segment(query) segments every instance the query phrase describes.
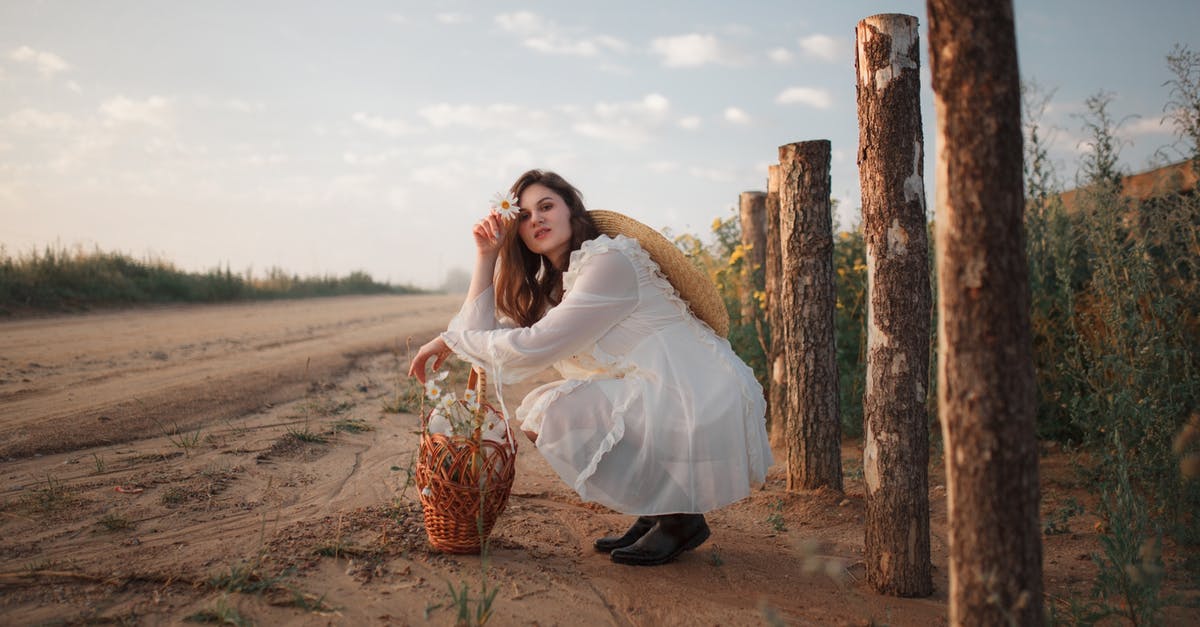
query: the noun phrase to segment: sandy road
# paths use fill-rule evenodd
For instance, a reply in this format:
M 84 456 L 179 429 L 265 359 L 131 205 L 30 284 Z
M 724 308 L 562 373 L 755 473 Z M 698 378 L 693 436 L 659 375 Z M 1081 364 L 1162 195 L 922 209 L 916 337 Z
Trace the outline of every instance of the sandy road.
M 0 323 L 0 460 L 130 440 L 190 428 L 300 396 L 309 383 L 342 373 L 357 357 L 389 350 L 404 350 L 407 337 L 422 341 L 443 327 L 460 305 L 462 296 L 365 296 L 206 306 L 178 306 Z

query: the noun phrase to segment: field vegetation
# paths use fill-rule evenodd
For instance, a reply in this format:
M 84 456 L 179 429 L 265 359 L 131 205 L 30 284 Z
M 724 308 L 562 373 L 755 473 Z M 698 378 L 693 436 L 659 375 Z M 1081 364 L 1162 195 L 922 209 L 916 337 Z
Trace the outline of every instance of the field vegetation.
M 1051 96 L 1036 87 L 1028 87 L 1025 100 L 1025 138 L 1026 244 L 1030 275 L 1032 333 L 1038 393 L 1037 436 L 1043 443 L 1064 448 L 1074 457 L 1080 484 L 1088 486 L 1093 498 L 1087 507 L 1101 519 L 1101 545 L 1091 557 L 1099 569 L 1091 596 L 1051 607 L 1054 623 L 1087 624 L 1115 616 L 1135 625 L 1156 623 L 1165 600 L 1160 592 L 1168 573 L 1163 551 L 1172 551 L 1187 587 L 1200 587 L 1200 194 L 1163 191 L 1141 199 L 1123 194 L 1119 126 L 1109 113 L 1110 95 L 1102 91 L 1089 98 L 1079 122 L 1087 139 L 1080 157 L 1072 207 L 1065 206 L 1060 166 L 1049 159 L 1048 130 L 1040 118 Z M 837 233 L 833 255 L 837 296 L 836 341 L 844 437 L 862 436 L 862 398 L 865 382 L 867 276 L 863 233 L 857 228 Z M 711 244 L 686 233 L 675 240 L 711 276 L 725 298 L 731 321 L 730 342 L 766 387 L 767 371 L 763 347 L 769 345 L 770 330 L 757 293 L 759 308 L 748 320 L 742 316 L 742 299 L 762 269 L 747 267 L 737 213 L 714 221 Z M 1178 46 L 1166 58 L 1172 76 L 1163 122 L 1176 130 L 1176 143 L 1159 150 L 1164 159 L 1200 175 L 1200 54 Z M 940 448 L 935 379 L 932 375 L 928 402 L 931 443 Z M 1046 521 L 1046 534 L 1055 533 L 1069 517 L 1084 513 L 1081 504 Z M 936 282 L 932 277 L 934 329 L 936 334 Z M 936 354 L 931 354 L 931 375 L 935 373 Z M 1178 188 L 1165 180 L 1163 190 Z M 941 463 L 936 449 L 930 458 Z
M 260 277 L 248 270 L 244 273 L 233 273 L 228 265 L 200 273 L 181 270 L 168 261 L 149 258 L 139 259 L 123 253 L 54 246 L 15 255 L 0 245 L 0 316 L 39 312 L 85 311 L 95 307 L 166 303 L 213 303 L 263 299 L 302 298 L 359 294 L 404 294 L 421 292 L 417 288 L 378 282 L 365 272 L 357 271 L 343 277 L 331 276 L 302 277 L 273 267 Z

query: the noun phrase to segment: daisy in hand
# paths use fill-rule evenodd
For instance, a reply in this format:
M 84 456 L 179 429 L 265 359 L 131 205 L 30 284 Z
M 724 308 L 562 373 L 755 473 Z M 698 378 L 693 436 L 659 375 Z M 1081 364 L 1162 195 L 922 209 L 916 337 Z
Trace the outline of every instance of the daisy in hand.
M 494 196 L 491 202 L 491 209 L 496 212 L 504 219 L 512 219 L 518 217 L 520 213 L 520 207 L 516 205 L 517 201 L 511 193 L 497 192 Z

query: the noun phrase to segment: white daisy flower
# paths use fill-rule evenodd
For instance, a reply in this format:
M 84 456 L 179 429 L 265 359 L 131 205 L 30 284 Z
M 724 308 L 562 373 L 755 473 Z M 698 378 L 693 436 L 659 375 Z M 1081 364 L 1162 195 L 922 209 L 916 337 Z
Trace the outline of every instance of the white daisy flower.
M 502 218 L 507 219 L 516 218 L 520 213 L 520 208 L 517 204 L 517 199 L 511 193 L 497 192 L 493 198 L 491 205 L 491 209 L 497 212 Z
M 504 421 L 499 415 L 492 413 L 489 417 L 484 426 L 483 431 L 483 435 L 484 439 L 496 442 L 503 442 L 507 440 L 507 435 Z
M 477 411 L 480 406 L 477 391 L 469 389 L 464 392 L 464 400 L 469 410 L 473 412 Z
M 435 410 L 431 415 L 427 427 L 427 431 L 432 434 L 440 434 L 450 437 L 453 433 L 453 428 L 451 422 L 445 415 L 440 412 Z
M 425 386 L 426 396 L 432 400 L 439 400 L 442 395 L 442 389 L 439 381 L 433 378 L 431 378 L 426 381 Z

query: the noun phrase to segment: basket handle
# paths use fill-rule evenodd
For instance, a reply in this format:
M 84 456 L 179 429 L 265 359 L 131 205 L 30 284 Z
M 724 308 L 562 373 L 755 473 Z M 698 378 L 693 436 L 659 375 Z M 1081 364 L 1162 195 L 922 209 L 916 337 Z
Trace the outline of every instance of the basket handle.
M 501 412 L 501 416 L 506 432 L 508 446 L 514 455 L 516 454 L 516 446 L 515 435 L 508 420 L 508 412 L 504 403 L 503 394 L 502 377 L 498 376 L 498 381 L 502 382 L 498 384 L 497 391 L 497 398 L 500 404 Z M 486 398 L 486 372 L 481 368 L 473 367 L 468 377 L 467 388 L 477 390 L 478 398 L 482 403 Z
M 481 401 L 486 398 L 486 392 L 487 388 L 486 379 L 486 374 L 481 368 L 473 367 L 468 377 L 467 385 L 467 389 L 477 391 L 477 398 Z

